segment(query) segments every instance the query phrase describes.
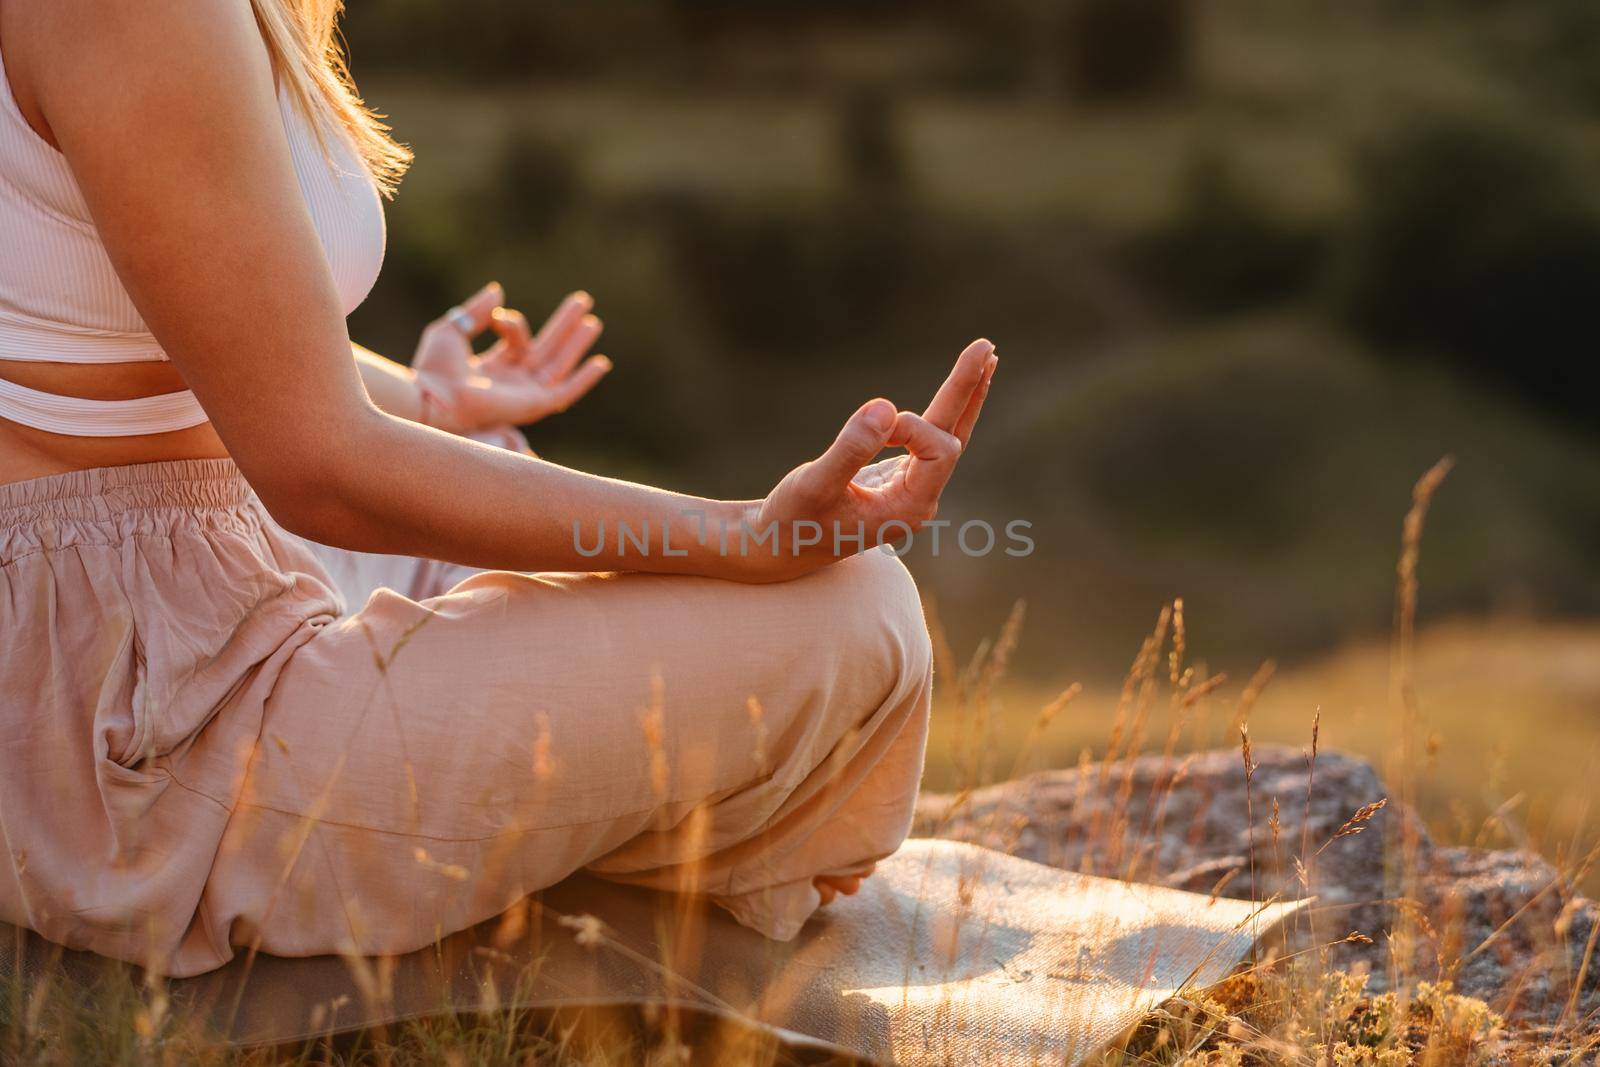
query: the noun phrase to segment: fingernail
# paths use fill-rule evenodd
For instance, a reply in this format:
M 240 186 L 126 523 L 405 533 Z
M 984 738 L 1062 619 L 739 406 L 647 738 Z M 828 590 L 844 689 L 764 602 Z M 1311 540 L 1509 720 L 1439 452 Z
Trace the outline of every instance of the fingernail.
M 594 361 L 600 368 L 604 372 L 610 372 L 613 368 L 614 364 L 609 358 L 603 355 L 594 356 Z
M 865 421 L 868 427 L 876 432 L 883 433 L 887 432 L 892 425 L 896 414 L 891 403 L 885 400 L 874 400 L 870 404 L 865 416 Z
M 592 304 L 592 297 L 587 291 L 579 290 L 571 293 L 569 299 L 579 302 L 587 306 Z

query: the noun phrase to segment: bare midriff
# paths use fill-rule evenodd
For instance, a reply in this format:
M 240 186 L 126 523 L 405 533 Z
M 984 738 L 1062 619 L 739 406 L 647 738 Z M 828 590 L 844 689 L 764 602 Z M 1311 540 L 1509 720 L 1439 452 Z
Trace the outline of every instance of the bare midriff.
M 226 457 L 227 451 L 210 423 L 175 432 L 121 437 L 76 437 L 42 431 L 0 418 L 0 484 L 93 468 L 182 459 Z M 159 362 L 84 365 L 0 360 L 0 378 L 34 390 L 96 400 L 124 400 L 178 391 L 186 387 L 171 363 Z

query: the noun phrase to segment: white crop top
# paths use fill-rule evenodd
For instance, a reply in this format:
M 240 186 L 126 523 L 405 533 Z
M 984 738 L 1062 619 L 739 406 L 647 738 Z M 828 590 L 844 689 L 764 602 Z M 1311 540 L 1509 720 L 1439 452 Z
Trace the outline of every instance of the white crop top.
M 90 364 L 156 361 L 168 359 L 136 310 L 110 262 L 66 159 L 28 124 L 15 99 L 0 60 L 0 360 Z M 346 315 L 361 303 L 377 278 L 385 250 L 385 223 L 379 193 L 346 133 L 329 125 L 326 154 L 308 119 L 286 91 L 279 91 L 279 104 L 299 185 L 331 269 Z M 190 391 L 119 401 L 86 400 L 26 388 L 0 378 L 0 417 L 42 430 L 74 436 L 110 437 L 165 432 L 196 426 L 208 418 Z

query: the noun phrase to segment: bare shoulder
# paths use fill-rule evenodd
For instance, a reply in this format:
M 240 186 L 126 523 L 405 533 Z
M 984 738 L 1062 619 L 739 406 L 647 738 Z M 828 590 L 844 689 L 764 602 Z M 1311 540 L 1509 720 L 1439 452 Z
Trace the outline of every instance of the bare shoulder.
M 160 46 L 146 59 L 175 58 L 186 46 L 201 54 L 209 50 L 222 56 L 251 40 L 255 32 L 251 0 L 25 0 L 0 0 L 0 26 L 8 52 L 14 41 L 28 53 L 43 48 L 84 48 L 104 58 L 102 47 L 133 54 L 141 44 Z M 71 59 L 63 50 L 56 58 Z
M 102 127 L 136 113 L 180 106 L 187 111 L 245 102 L 271 84 L 270 63 L 248 0 L 0 0 L 0 38 L 12 86 L 25 110 L 38 110 L 59 139 L 69 138 L 78 126 Z

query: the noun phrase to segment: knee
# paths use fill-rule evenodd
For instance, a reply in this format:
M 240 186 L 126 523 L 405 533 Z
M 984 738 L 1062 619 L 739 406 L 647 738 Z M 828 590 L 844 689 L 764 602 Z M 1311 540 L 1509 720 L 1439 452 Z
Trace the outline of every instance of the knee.
M 915 581 L 902 561 L 890 552 L 873 549 L 832 566 L 839 591 L 836 601 L 841 637 L 875 669 L 886 673 L 885 681 L 925 688 L 932 670 L 932 645 Z

